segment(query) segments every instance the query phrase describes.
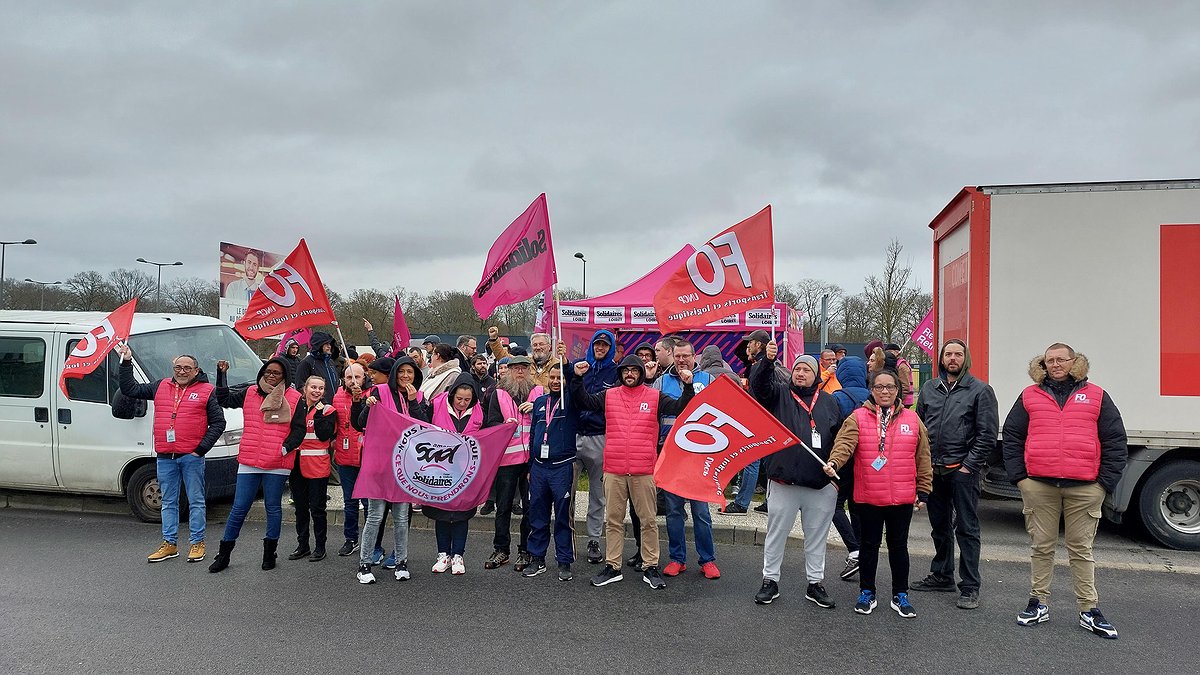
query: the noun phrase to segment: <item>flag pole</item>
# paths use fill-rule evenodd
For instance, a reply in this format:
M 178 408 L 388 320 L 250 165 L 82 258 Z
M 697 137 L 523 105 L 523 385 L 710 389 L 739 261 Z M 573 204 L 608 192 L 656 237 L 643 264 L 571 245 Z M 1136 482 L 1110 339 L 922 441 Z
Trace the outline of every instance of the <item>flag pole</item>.
M 344 337 L 341 330 L 339 322 L 336 319 L 331 322 L 335 327 L 337 331 L 342 347 L 343 356 L 347 355 L 348 346 Z
M 804 449 L 816 460 L 823 466 L 827 465 L 829 460 L 824 460 L 818 455 L 806 444 L 801 440 L 797 438 L 797 440 Z M 835 472 L 835 478 L 841 481 L 841 477 Z
M 564 345 L 561 324 L 561 314 L 559 310 L 559 304 L 560 298 L 556 279 L 553 286 L 555 305 L 554 303 L 555 321 L 552 325 L 552 330 L 557 328 L 557 341 L 554 345 L 555 354 L 559 360 L 560 370 L 560 397 L 562 408 L 565 412 L 568 406 L 566 381 L 567 375 L 566 370 L 565 357 L 558 354 L 558 348 L 560 344 Z M 547 430 L 549 426 L 549 420 L 547 420 Z

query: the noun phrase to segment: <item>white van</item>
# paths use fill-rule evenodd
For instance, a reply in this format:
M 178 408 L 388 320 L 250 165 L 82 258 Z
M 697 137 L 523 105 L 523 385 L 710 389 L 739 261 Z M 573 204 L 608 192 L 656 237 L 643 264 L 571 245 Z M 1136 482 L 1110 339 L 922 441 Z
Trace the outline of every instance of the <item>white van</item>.
M 160 521 L 161 494 L 156 479 L 156 463 L 152 439 L 152 414 L 146 412 L 153 402 L 138 401 L 134 420 L 115 419 L 110 405 L 119 388 L 118 375 L 119 358 L 114 350 L 103 365 L 82 379 L 67 379 L 68 400 L 57 384 L 65 359 L 80 338 L 106 318 L 103 312 L 0 311 L 0 488 L 105 495 L 125 495 L 134 515 L 147 522 Z M 253 381 L 263 362 L 234 330 L 215 318 L 190 315 L 137 313 L 128 342 L 133 352 L 135 376 L 142 383 L 171 376 L 172 360 L 180 354 L 193 354 L 214 385 L 217 359 L 230 361 L 229 385 Z M 206 456 L 206 486 L 210 499 L 232 495 L 237 471 L 236 457 L 243 426 L 240 409 L 225 410 L 227 429 Z M 180 498 L 181 511 L 186 507 L 186 498 Z

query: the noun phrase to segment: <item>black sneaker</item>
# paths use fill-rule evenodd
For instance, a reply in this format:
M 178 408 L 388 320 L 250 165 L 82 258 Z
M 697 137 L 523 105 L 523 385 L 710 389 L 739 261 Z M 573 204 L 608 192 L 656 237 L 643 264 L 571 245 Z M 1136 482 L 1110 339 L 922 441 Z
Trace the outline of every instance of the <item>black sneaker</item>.
M 910 585 L 912 591 L 932 592 L 952 592 L 958 590 L 953 579 L 939 576 L 931 573 L 924 578 Z
M 339 550 L 337 555 L 344 557 L 351 555 L 358 550 L 359 546 L 358 541 L 347 539 Z
M 859 562 L 857 558 L 847 557 L 845 566 L 839 575 L 840 578 L 845 581 L 850 581 L 859 573 Z
M 411 576 L 407 566 L 407 560 L 398 560 L 394 569 L 394 576 L 397 581 L 409 580 Z
M 511 511 L 512 515 L 524 515 L 525 511 L 524 507 L 518 503 L 514 503 Z
M 979 606 L 979 595 L 978 591 L 973 590 L 969 590 L 961 593 L 960 597 L 956 603 L 956 607 L 963 609 L 977 609 Z
M 745 515 L 747 512 L 747 508 L 735 502 L 731 502 L 725 506 L 723 513 L 727 515 Z
M 532 558 L 528 564 L 521 568 L 522 577 L 534 577 L 547 571 L 547 567 L 544 558 Z M 525 556 L 529 554 L 521 554 Z
M 376 579 L 371 570 L 371 565 L 363 563 L 358 566 L 357 579 L 360 584 L 372 584 L 376 583 Z
M 1027 607 L 1017 615 L 1017 624 L 1024 626 L 1035 625 L 1049 620 L 1049 610 L 1047 606 L 1040 603 L 1040 599 L 1035 597 L 1031 597 L 1028 602 Z
M 806 590 L 806 599 L 823 608 L 830 609 L 835 608 L 835 603 L 829 596 L 821 583 L 809 583 Z
M 631 567 L 638 572 L 644 571 L 644 564 L 642 558 L 640 557 L 640 553 L 636 553 L 624 561 L 625 566 Z
M 318 562 L 322 560 L 326 557 L 326 551 L 324 546 L 319 546 L 313 550 L 312 554 L 309 558 L 309 562 Z
M 609 565 L 605 565 L 601 572 L 591 578 L 591 584 L 596 587 L 603 586 L 612 583 L 621 581 L 623 576 L 621 571 Z
M 509 554 L 506 552 L 498 551 L 494 551 L 485 563 L 484 566 L 485 569 L 495 569 L 508 563 L 509 559 Z
M 514 564 L 514 570 L 518 572 L 523 572 L 533 561 L 532 555 L 524 551 L 519 551 Z M 543 568 L 544 566 L 544 560 L 543 562 Z
M 487 500 L 484 504 L 479 511 L 480 515 L 489 515 L 493 513 L 495 509 L 495 503 L 491 500 Z
M 916 618 L 916 613 L 915 609 L 911 604 L 905 591 L 894 596 L 889 606 L 898 613 L 903 618 Z
M 570 581 L 573 579 L 573 575 L 570 564 L 562 564 L 558 566 L 558 580 L 564 582 Z
M 311 550 L 306 546 L 301 547 L 299 546 L 286 558 L 290 561 L 294 561 L 311 556 Z
M 1080 626 L 1085 629 L 1095 634 L 1107 639 L 1118 639 L 1118 633 L 1111 623 L 1106 619 L 1098 608 L 1094 608 L 1089 611 L 1080 613 Z
M 658 590 L 666 587 L 666 584 L 659 571 L 656 566 L 648 566 L 644 568 L 643 579 L 652 589 Z
M 859 598 L 854 607 L 854 612 L 865 615 L 870 614 L 877 605 L 876 595 L 874 591 L 864 589 L 860 593 Z
M 761 587 L 758 593 L 754 597 L 754 603 L 763 605 L 769 604 L 780 595 L 778 585 L 776 581 L 769 579 L 764 579 Z
M 598 540 L 589 540 L 587 544 L 587 562 L 590 564 L 599 564 L 604 560 L 600 550 L 600 546 Z
M 765 500 L 763 503 L 753 509 L 755 512 L 764 513 L 768 513 L 768 505 Z

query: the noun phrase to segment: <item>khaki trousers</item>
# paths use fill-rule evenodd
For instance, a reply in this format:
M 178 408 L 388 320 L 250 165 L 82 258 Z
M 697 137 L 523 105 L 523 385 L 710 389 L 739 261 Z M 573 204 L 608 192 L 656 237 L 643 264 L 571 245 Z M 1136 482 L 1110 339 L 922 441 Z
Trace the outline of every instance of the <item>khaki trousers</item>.
M 618 571 L 622 568 L 625 536 L 624 527 L 627 504 L 631 500 L 641 523 L 641 557 L 646 567 L 657 566 L 659 559 L 659 541 L 656 514 L 656 488 L 652 475 L 624 475 L 605 472 L 604 477 L 606 563 Z
M 1043 603 L 1048 604 L 1059 532 L 1060 516 L 1065 524 L 1064 541 L 1067 549 L 1074 590 L 1080 611 L 1087 611 L 1098 606 L 1098 596 L 1095 586 L 1093 544 L 1106 491 L 1097 483 L 1062 488 L 1026 477 L 1018 483 L 1024 504 L 1023 509 L 1027 531 L 1031 540 L 1031 597 L 1037 597 Z

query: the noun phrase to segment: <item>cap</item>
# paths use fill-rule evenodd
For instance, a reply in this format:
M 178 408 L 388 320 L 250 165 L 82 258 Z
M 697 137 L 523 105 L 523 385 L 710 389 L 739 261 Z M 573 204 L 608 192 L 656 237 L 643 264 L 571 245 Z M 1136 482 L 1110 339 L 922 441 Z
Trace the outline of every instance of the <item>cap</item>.
M 519 355 L 510 357 L 509 358 L 508 367 L 518 366 L 520 365 L 530 367 L 533 365 L 533 361 L 528 356 Z
M 606 333 L 601 333 L 593 337 L 593 343 L 598 342 L 603 342 L 611 346 L 612 342 Z
M 425 337 L 422 344 L 438 344 L 439 340 L 438 336 L 434 335 L 430 335 Z
M 381 357 L 370 362 L 367 366 L 369 369 L 384 373 L 390 373 L 395 363 L 394 359 L 390 357 Z
M 845 347 L 840 344 L 836 343 L 829 343 L 825 349 L 833 351 L 836 353 L 839 352 L 844 352 L 846 351 Z
M 895 343 L 889 343 L 883 346 L 885 351 L 893 350 L 896 351 L 900 351 L 901 347 Z
M 793 371 L 799 364 L 803 363 L 807 365 L 814 374 L 819 376 L 820 370 L 817 360 L 813 357 L 806 354 L 802 354 L 795 359 L 792 367 Z
M 505 356 L 507 357 L 503 357 L 497 361 L 498 366 L 499 365 L 508 365 L 511 361 L 511 357 Z
M 771 340 L 770 334 L 766 331 L 761 329 L 758 329 L 751 332 L 750 334 L 743 336 L 742 341 L 758 341 L 765 344 Z

